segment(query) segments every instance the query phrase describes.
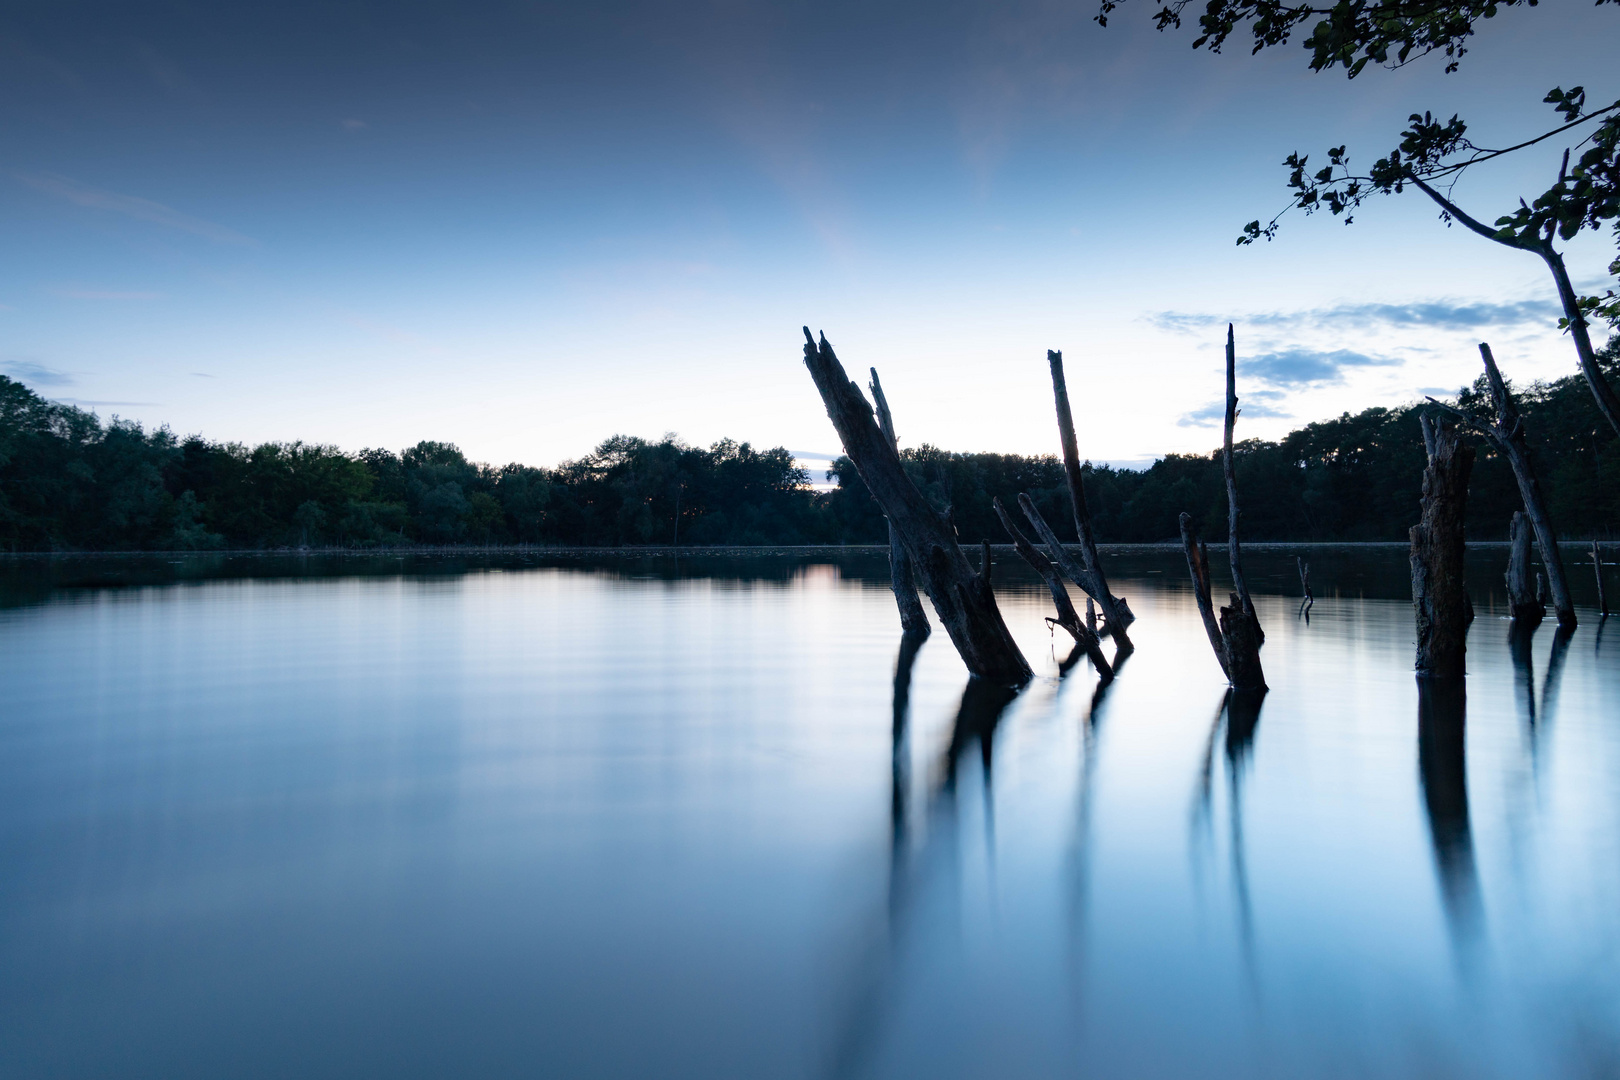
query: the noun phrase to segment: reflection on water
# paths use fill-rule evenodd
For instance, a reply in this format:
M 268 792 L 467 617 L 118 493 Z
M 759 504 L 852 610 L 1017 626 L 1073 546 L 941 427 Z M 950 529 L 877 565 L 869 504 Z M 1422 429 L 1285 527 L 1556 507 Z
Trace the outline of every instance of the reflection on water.
M 535 556 L 11 561 L 0 574 L 0 1075 L 20 1077 L 491 1077 L 1620 1076 L 1620 662 L 1594 613 L 1575 632 L 1512 630 L 1488 592 L 1477 593 L 1466 688 L 1416 681 L 1403 552 L 1311 552 L 1314 605 L 1304 616 L 1294 550 L 1251 555 L 1271 691 L 1261 699 L 1226 692 L 1174 551 L 1111 552 L 1110 576 L 1133 602 L 1135 651 L 1110 684 L 1046 627 L 1044 586 L 1007 563 L 997 592 L 1038 679 L 1018 695 L 967 679 L 946 638 L 901 640 L 882 553 L 686 559 Z M 1484 549 L 1475 581 L 1499 581 L 1501 553 Z

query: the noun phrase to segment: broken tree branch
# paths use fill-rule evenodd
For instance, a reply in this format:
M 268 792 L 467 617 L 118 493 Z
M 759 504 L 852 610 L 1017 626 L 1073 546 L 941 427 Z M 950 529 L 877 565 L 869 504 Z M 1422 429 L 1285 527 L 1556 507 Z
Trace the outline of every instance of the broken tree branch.
M 1104 680 L 1112 679 L 1112 670 L 1103 654 L 1098 637 L 1086 624 L 1081 621 L 1066 587 L 1053 563 L 1036 549 L 1018 528 L 997 496 L 993 501 L 993 507 L 1019 554 L 1046 582 L 1058 613 L 1057 619 L 1048 619 L 1049 624 L 1059 626 L 1066 630 L 1085 651 Z
M 905 473 L 895 449 L 879 427 L 869 403 L 848 376 L 823 335 L 818 342 L 805 327 L 804 360 L 848 456 L 898 534 L 924 591 L 971 674 L 1005 685 L 1023 685 L 1033 673 L 1007 629 L 986 576 L 975 571 L 960 548 L 947 518 L 933 509 Z
M 1042 540 L 1052 561 L 1072 580 L 1104 611 L 1103 632 L 1111 635 L 1119 649 L 1129 652 L 1133 647 L 1123 627 L 1109 622 L 1106 613 L 1110 606 L 1101 598 L 1108 595 L 1106 581 L 1079 563 L 1066 549 L 1040 513 L 1027 493 L 1020 493 L 1018 500 L 1026 518 Z M 1122 602 L 1113 609 L 1118 613 L 1123 606 Z

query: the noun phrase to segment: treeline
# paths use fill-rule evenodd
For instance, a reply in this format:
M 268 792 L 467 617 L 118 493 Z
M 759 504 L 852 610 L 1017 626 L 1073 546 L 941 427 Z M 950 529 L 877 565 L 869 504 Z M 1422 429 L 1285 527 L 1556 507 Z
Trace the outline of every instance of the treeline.
M 179 550 L 510 544 L 603 546 L 879 543 L 887 537 L 884 520 L 847 459 L 839 458 L 829 472 L 837 488 L 818 494 L 787 450 L 724 440 L 708 448 L 615 435 L 584 457 L 550 468 L 473 464 L 453 445 L 426 441 L 400 453 L 374 449 L 354 453 L 298 442 L 247 446 L 173 434 L 44 400 L 18 382 L 0 377 L 0 551 Z M 1403 540 L 1416 515 L 1424 460 L 1416 407 L 1373 409 L 1306 426 L 1275 442 L 1249 440 L 1236 448 L 1247 539 L 1304 541 Z M 1515 390 L 1555 522 L 1567 537 L 1612 536 L 1620 524 L 1620 442 L 1599 418 L 1584 382 L 1575 376 Z M 1225 537 L 1225 497 L 1219 458 L 1213 455 L 1169 455 L 1144 471 L 1086 466 L 1086 490 L 1099 536 L 1106 542 L 1154 542 L 1176 538 L 1178 514 L 1189 510 L 1211 541 Z M 951 507 L 962 538 L 1004 540 L 990 501 L 1028 491 L 1053 523 L 1068 521 L 1061 465 L 1055 457 L 946 452 L 927 445 L 902 452 L 908 472 L 935 504 Z M 1471 491 L 1469 532 L 1480 539 L 1502 538 L 1519 497 L 1507 465 L 1481 446 Z M 1480 384 L 1461 393 L 1462 404 L 1481 412 L 1488 408 Z M 1620 338 L 1603 350 L 1605 368 L 1619 376 Z

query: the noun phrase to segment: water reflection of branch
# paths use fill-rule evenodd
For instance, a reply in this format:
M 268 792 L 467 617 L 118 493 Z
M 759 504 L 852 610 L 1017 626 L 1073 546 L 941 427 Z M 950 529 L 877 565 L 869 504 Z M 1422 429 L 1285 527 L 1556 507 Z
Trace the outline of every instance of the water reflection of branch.
M 1461 681 L 1419 679 L 1419 767 L 1426 809 L 1447 922 L 1462 974 L 1469 974 L 1481 922 L 1481 909 L 1468 806 L 1465 751 L 1466 687 Z
M 1251 993 L 1258 997 L 1259 986 L 1255 950 L 1255 938 L 1243 832 L 1243 806 L 1241 781 L 1250 757 L 1265 691 L 1233 691 L 1227 695 L 1226 755 L 1230 795 L 1231 855 L 1242 953 Z
M 1570 642 L 1575 628 L 1560 624 L 1555 629 L 1541 694 L 1541 713 L 1543 725 L 1549 724 L 1555 719 L 1563 671 Z
M 896 955 L 906 935 L 927 876 L 935 859 L 955 852 L 960 845 L 955 786 L 961 759 L 977 745 L 984 776 L 987 811 L 994 732 L 1017 691 L 973 677 L 965 688 L 939 772 L 939 782 L 927 799 L 925 837 L 920 850 L 910 853 L 908 702 L 911 673 L 922 640 L 902 639 L 894 681 L 891 782 L 891 840 L 887 889 L 886 947 L 874 952 L 849 998 L 851 1009 L 837 1036 L 832 1063 L 833 1076 L 853 1075 L 869 1052 L 885 1019 Z

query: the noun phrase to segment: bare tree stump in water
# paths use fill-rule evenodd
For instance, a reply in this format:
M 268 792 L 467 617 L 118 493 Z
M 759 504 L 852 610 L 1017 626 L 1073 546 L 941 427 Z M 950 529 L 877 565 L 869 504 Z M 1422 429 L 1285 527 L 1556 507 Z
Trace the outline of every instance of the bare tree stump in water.
M 975 571 L 960 548 L 948 517 L 934 510 L 904 472 L 896 450 L 883 433 L 859 387 L 851 381 L 824 336 L 817 342 L 806 326 L 805 362 L 846 452 L 899 536 L 922 588 L 927 593 L 940 620 L 971 674 L 1004 685 L 1023 685 L 1033 674 L 1006 627 L 986 575 Z
M 1546 608 L 1538 594 L 1538 576 L 1531 573 L 1530 554 L 1532 531 L 1528 518 L 1521 511 L 1515 511 L 1511 519 L 1509 560 L 1505 578 L 1510 618 L 1517 624 L 1532 628 L 1538 625 L 1545 618 Z
M 1303 598 L 1302 599 L 1301 612 L 1308 612 L 1314 605 L 1314 598 L 1310 582 L 1310 572 L 1309 563 L 1300 556 L 1296 558 L 1302 585 Z
M 1051 593 L 1058 615 L 1056 619 L 1047 619 L 1048 623 L 1064 628 L 1084 650 L 1104 681 L 1113 678 L 1112 670 L 1104 656 L 1096 633 L 1080 619 L 1061 577 L 1052 562 L 1039 552 L 1016 526 L 1000 500 L 997 496 L 993 501 L 994 510 L 1011 538 L 1018 553 L 1045 581 Z
M 1195 597 L 1206 632 L 1217 659 L 1232 688 L 1243 691 L 1263 691 L 1267 689 L 1259 653 L 1261 641 L 1258 635 L 1258 623 L 1243 612 L 1240 598 L 1235 592 L 1230 594 L 1230 604 L 1220 608 L 1218 620 L 1212 600 L 1207 548 L 1193 530 L 1190 514 L 1183 512 L 1179 519 L 1181 536 L 1195 592 Z
M 1424 414 L 1425 442 L 1430 451 L 1423 481 L 1421 522 L 1410 529 L 1412 588 L 1417 630 L 1416 668 L 1421 675 L 1444 679 L 1461 679 L 1465 674 L 1466 633 L 1474 615 L 1465 586 L 1464 565 L 1467 486 L 1475 455 L 1472 447 L 1461 444 L 1455 425 L 1436 423 Z
M 927 637 L 932 630 L 922 606 L 911 563 L 896 528 L 890 523 L 888 527 L 890 551 L 891 582 L 905 635 Z M 875 368 L 870 368 L 871 388 L 880 429 L 898 455 L 897 436 L 890 411 Z
M 1253 635 L 1259 643 L 1264 643 L 1265 636 L 1255 613 L 1242 568 L 1239 538 L 1239 523 L 1240 515 L 1235 477 L 1235 464 L 1233 450 L 1233 433 L 1238 412 L 1235 385 L 1235 338 L 1232 324 L 1229 323 L 1226 345 L 1226 404 L 1224 420 L 1223 470 L 1228 499 L 1228 536 L 1229 562 L 1237 596 L 1243 615 L 1253 622 Z
M 1083 577 L 1069 573 L 1078 585 L 1091 596 L 1101 611 L 1106 629 L 1121 648 L 1131 648 L 1124 631 L 1134 617 L 1122 598 L 1116 597 L 1110 591 L 1099 557 L 1084 489 L 1075 430 L 1066 385 L 1061 352 L 1049 350 L 1048 355 L 1067 484 L 1081 555 L 1080 565 L 1084 572 Z
M 1498 369 L 1488 344 L 1481 343 L 1479 347 L 1485 367 L 1496 417 L 1494 422 L 1488 422 L 1454 407 L 1429 399 L 1440 408 L 1461 419 L 1488 440 L 1494 449 L 1506 459 L 1512 469 L 1543 560 L 1553 604 L 1560 625 L 1573 628 L 1577 621 L 1565 578 L 1556 536 L 1526 446 L 1522 419 Z

